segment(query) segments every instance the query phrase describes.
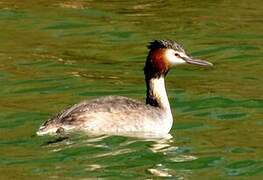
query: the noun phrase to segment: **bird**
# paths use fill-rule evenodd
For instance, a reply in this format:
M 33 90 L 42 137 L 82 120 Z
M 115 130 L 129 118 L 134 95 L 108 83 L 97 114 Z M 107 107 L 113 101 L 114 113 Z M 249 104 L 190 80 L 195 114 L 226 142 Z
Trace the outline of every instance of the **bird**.
M 148 48 L 148 54 L 145 63 L 144 72 L 146 87 L 146 102 L 144 103 L 127 97 L 119 96 L 105 96 L 89 100 L 85 100 L 66 109 L 52 117 L 42 124 L 37 132 L 39 136 L 48 134 L 51 135 L 55 135 L 63 133 L 79 131 L 95 134 L 129 134 L 133 133 L 158 134 L 162 135 L 169 134 L 173 124 L 173 117 L 165 86 L 165 78 L 171 68 L 181 64 L 190 64 L 202 66 L 213 66 L 213 64 L 207 61 L 194 58 L 187 54 L 182 46 L 175 41 L 167 39 L 163 39 L 161 40 L 154 40 L 149 43 Z

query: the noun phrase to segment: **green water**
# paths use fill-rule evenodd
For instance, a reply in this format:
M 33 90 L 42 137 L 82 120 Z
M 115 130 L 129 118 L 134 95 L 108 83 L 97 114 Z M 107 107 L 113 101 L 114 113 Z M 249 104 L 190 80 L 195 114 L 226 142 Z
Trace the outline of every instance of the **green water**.
M 87 179 L 91 178 L 130 179 L 155 179 L 159 176 L 175 179 L 263 179 L 263 73 L 262 69 L 263 49 L 263 2 L 258 0 L 248 1 L 153 1 L 86 1 L 82 0 L 66 1 L 27 1 L 12 0 L 8 1 L 0 1 L 0 153 L 0 179 Z M 179 67 L 170 72 L 167 78 L 167 88 L 175 120 L 171 133 L 173 137 L 169 140 L 162 139 L 158 140 L 133 138 L 117 136 L 88 137 L 82 134 L 74 134 L 70 138 L 54 143 L 53 137 L 36 137 L 35 133 L 40 124 L 52 115 L 69 105 L 83 100 L 105 95 L 123 95 L 144 101 L 145 88 L 142 70 L 147 51 L 146 46 L 149 40 L 167 38 L 180 41 L 191 55 L 208 60 L 216 66 L 212 69 L 185 66 Z

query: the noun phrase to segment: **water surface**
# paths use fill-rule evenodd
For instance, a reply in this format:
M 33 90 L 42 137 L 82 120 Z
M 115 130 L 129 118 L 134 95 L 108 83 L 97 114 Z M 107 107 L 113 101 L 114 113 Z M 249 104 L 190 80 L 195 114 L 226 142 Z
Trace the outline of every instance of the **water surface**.
M 262 68 L 263 40 L 263 3 L 259 1 L 204 1 L 200 2 L 192 1 L 106 1 L 19 1 L 0 1 L 0 98 L 0 179 L 67 179 L 102 178 L 123 179 L 167 177 L 173 179 L 263 179 L 263 153 L 262 149 L 263 127 L 263 73 Z M 180 41 L 191 55 L 208 60 L 215 64 L 213 70 L 186 66 L 179 67 L 170 72 L 167 78 L 167 88 L 175 120 L 171 133 L 172 138 L 155 140 L 116 136 L 89 137 L 82 134 L 74 134 L 69 138 L 54 143 L 54 137 L 38 137 L 34 134 L 41 123 L 55 113 L 69 105 L 83 100 L 106 95 L 122 95 L 144 101 L 145 87 L 142 69 L 147 51 L 146 46 L 149 40 L 167 38 Z

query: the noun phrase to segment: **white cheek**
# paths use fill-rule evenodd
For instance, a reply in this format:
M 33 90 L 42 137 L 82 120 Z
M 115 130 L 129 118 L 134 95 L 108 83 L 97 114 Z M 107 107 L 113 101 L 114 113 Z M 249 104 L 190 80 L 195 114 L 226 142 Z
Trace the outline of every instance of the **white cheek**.
M 173 65 L 177 65 L 187 63 L 185 61 L 180 58 L 176 57 L 175 55 L 175 51 L 173 50 L 167 50 L 166 55 L 167 60 Z

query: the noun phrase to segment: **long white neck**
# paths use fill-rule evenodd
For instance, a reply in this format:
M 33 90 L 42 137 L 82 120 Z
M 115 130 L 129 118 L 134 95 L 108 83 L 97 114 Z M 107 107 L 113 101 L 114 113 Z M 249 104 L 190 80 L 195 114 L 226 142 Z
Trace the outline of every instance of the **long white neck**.
M 168 112 L 171 112 L 170 106 L 166 91 L 164 78 L 165 77 L 161 76 L 157 78 L 153 78 L 146 80 L 147 86 L 147 93 L 146 104 L 150 104 L 150 105 L 158 107 Z

